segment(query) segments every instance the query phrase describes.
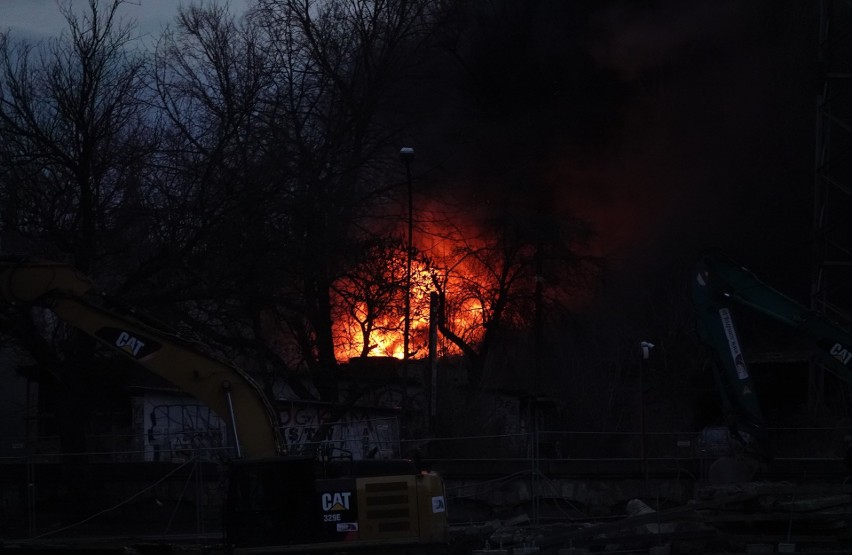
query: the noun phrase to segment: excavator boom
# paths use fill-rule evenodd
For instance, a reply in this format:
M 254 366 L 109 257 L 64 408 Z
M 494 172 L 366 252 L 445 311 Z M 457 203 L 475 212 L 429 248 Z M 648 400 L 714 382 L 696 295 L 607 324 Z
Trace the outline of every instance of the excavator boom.
M 235 435 L 237 456 L 268 457 L 282 454 L 283 449 L 274 410 L 253 378 L 240 369 L 219 361 L 203 353 L 198 346 L 166 330 L 152 326 L 135 317 L 115 313 L 96 305 L 87 295 L 93 285 L 90 280 L 68 265 L 33 259 L 3 259 L 0 263 L 0 295 L 6 303 L 43 306 L 52 310 L 56 315 L 109 348 L 162 377 L 208 406 L 230 424 Z

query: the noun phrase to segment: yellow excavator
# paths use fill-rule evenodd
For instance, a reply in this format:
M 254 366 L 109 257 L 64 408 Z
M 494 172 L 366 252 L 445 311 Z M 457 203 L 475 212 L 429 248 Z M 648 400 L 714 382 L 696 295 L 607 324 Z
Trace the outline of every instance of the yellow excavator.
M 420 470 L 409 460 L 324 460 L 314 455 L 289 455 L 280 434 L 277 413 L 259 385 L 247 372 L 204 353 L 197 342 L 185 340 L 149 318 L 133 312 L 126 314 L 107 309 L 93 292 L 93 282 L 69 265 L 40 259 L 7 257 L 0 259 L 0 304 L 47 307 L 61 319 L 115 351 L 170 382 L 214 410 L 229 425 L 234 457 L 229 466 L 229 489 L 224 505 L 224 541 L 229 553 L 273 553 L 338 552 L 391 553 L 445 553 L 449 537 L 444 483 L 436 473 Z

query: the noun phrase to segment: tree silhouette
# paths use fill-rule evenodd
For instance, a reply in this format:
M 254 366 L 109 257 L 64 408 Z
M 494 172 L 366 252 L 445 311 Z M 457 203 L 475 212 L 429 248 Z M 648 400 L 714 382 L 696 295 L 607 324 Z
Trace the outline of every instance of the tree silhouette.
M 146 169 L 156 143 L 156 129 L 148 115 L 144 74 L 146 58 L 132 49 L 133 27 L 119 21 L 117 13 L 123 1 L 114 0 L 106 5 L 90 0 L 84 13 L 73 12 L 70 3 L 61 5 L 68 32 L 45 43 L 31 44 L 0 35 L 0 189 L 7 204 L 3 216 L 4 251 L 47 256 L 69 262 L 84 272 L 106 276 L 122 257 L 132 258 L 141 247 L 137 231 L 144 214 L 135 209 L 146 200 Z M 58 353 L 39 376 L 46 391 L 59 390 L 58 420 L 64 449 L 82 452 L 90 402 L 102 389 L 86 386 L 93 382 L 85 372 L 94 364 L 94 345 L 76 333 L 43 321 L 33 322 L 31 312 L 3 322 L 3 332 L 18 337 L 24 346 L 42 343 L 33 334 L 42 333 Z
M 26 246 L 71 259 L 76 266 L 87 272 L 98 266 L 107 255 L 130 247 L 136 239 L 123 232 L 129 222 L 122 206 L 139 192 L 141 170 L 155 145 L 155 130 L 148 119 L 144 76 L 145 58 L 130 48 L 133 37 L 132 27 L 119 22 L 116 14 L 123 0 L 114 0 L 102 10 L 100 1 L 90 0 L 86 15 L 78 15 L 67 3 L 62 10 L 68 25 L 68 34 L 39 45 L 14 40 L 7 35 L 0 36 L 0 125 L 2 188 L 14 211 L 4 221 L 4 232 L 33 240 Z
M 347 1 L 329 3 L 261 0 L 250 18 L 263 31 L 274 82 L 264 115 L 269 133 L 268 145 L 280 148 L 286 144 L 286 151 L 270 149 L 270 175 L 276 176 L 283 195 L 287 243 L 282 257 L 288 262 L 277 277 L 288 302 L 281 303 L 278 313 L 299 340 L 305 364 L 318 382 L 323 399 L 336 399 L 334 372 L 336 365 L 332 315 L 336 309 L 332 295 L 334 283 L 348 274 L 348 254 L 370 244 L 375 227 L 367 220 L 388 212 L 388 166 L 397 149 L 387 148 L 399 131 L 387 123 L 395 118 L 396 92 L 407 85 L 405 69 L 417 61 L 413 54 L 429 28 L 424 19 L 429 1 L 369 4 Z
M 466 227 L 447 227 L 441 240 L 451 245 L 449 252 L 438 261 L 433 257 L 433 281 L 442 301 L 441 333 L 463 353 L 470 363 L 469 382 L 473 390 L 481 389 L 489 361 L 498 352 L 499 358 L 532 361 L 538 356 L 533 342 L 520 340 L 525 336 L 531 337 L 547 316 L 553 322 L 577 305 L 574 301 L 589 285 L 591 279 L 601 272 L 601 260 L 583 251 L 593 233 L 582 220 L 550 214 L 545 210 L 533 212 L 508 198 L 501 211 L 494 214 L 486 212 L 477 218 L 468 210 Z M 532 388 L 533 382 L 524 378 L 514 383 Z M 527 348 L 511 352 L 526 343 Z

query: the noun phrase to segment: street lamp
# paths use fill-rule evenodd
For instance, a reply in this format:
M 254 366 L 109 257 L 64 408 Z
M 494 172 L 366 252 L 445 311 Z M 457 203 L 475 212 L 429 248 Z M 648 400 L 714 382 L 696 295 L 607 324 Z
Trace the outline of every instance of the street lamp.
M 402 405 L 403 411 L 407 410 L 408 400 L 408 374 L 409 344 L 411 309 L 410 299 L 411 293 L 411 274 L 413 243 L 413 206 L 411 164 L 414 157 L 414 149 L 410 147 L 402 147 L 399 152 L 401 160 L 406 167 L 407 185 L 408 217 L 407 251 L 406 260 L 406 276 L 404 310 L 403 353 L 402 376 L 403 380 L 402 389 Z M 404 426 L 407 430 L 407 418 L 404 414 Z
M 413 246 L 413 202 L 412 187 L 411 164 L 414 158 L 414 149 L 410 147 L 404 147 L 400 149 L 400 157 L 406 168 L 407 182 L 408 218 L 407 250 L 406 265 L 406 280 L 405 295 L 404 314 L 403 361 L 407 362 L 409 355 L 409 343 L 411 311 L 410 301 L 411 291 L 411 273 Z
M 646 447 L 645 399 L 644 398 L 644 376 L 647 364 L 650 364 L 651 352 L 655 345 L 649 341 L 641 341 L 640 346 L 642 357 L 639 370 L 639 379 L 640 429 L 642 470 L 644 478 L 644 484 L 645 494 L 648 495 L 648 461 Z

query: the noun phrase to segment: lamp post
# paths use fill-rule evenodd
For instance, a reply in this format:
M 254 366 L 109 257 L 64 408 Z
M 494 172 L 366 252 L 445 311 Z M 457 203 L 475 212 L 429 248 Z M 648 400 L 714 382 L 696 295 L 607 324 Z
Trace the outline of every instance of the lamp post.
M 645 494 L 648 495 L 648 460 L 646 448 L 646 434 L 645 411 L 644 386 L 644 376 L 646 368 L 650 363 L 651 352 L 655 345 L 649 341 L 641 341 L 640 346 L 642 357 L 640 364 L 639 375 L 639 396 L 640 412 L 639 417 L 640 421 L 641 451 L 641 460 Z
M 404 147 L 400 149 L 400 157 L 406 168 L 407 184 L 408 218 L 406 269 L 405 301 L 404 306 L 403 357 L 404 363 L 407 363 L 409 356 L 409 345 L 411 310 L 410 300 L 411 292 L 411 276 L 413 241 L 413 202 L 412 187 L 411 166 L 414 156 L 414 149 L 410 147 Z M 407 379 L 407 366 L 405 369 L 405 376 Z
M 410 147 L 404 147 L 400 149 L 400 157 L 406 169 L 407 185 L 408 217 L 408 228 L 407 241 L 404 316 L 403 344 L 402 385 L 402 404 L 404 428 L 407 429 L 407 418 L 405 413 L 408 403 L 408 378 L 409 372 L 408 363 L 410 350 L 409 345 L 411 310 L 410 298 L 411 294 L 411 275 L 413 240 L 413 206 L 411 164 L 414 157 L 414 149 Z

